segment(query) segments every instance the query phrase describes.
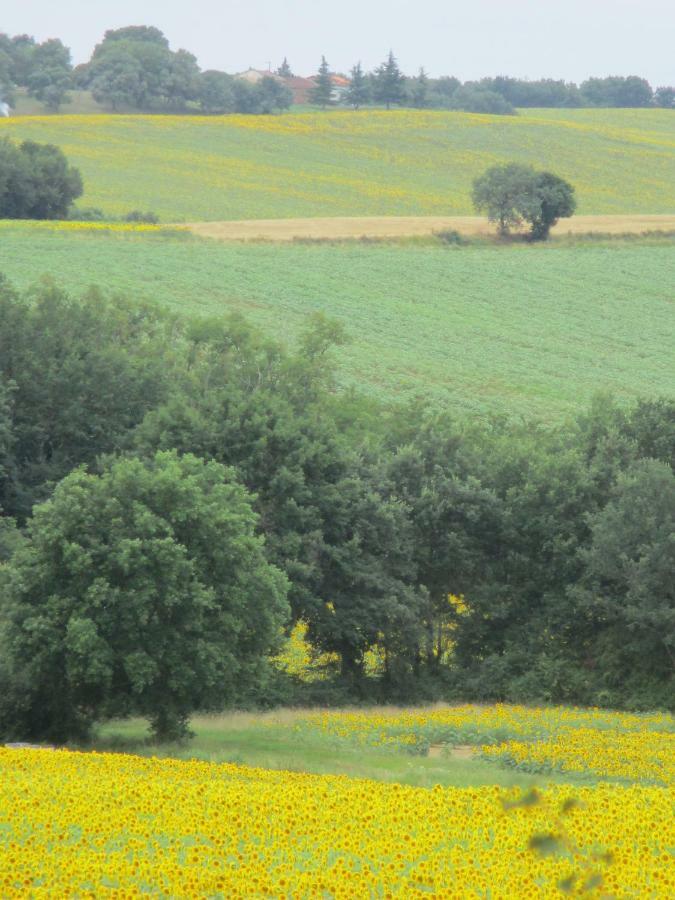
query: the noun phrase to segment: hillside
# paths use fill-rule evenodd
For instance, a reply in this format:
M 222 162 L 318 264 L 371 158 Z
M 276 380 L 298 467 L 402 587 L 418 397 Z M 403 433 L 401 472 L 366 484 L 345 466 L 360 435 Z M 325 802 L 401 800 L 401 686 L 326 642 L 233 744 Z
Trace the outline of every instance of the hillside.
M 337 111 L 267 116 L 192 117 L 103 115 L 22 117 L 0 121 L 0 136 L 57 143 L 83 172 L 87 192 L 80 205 L 99 207 L 112 216 L 137 208 L 154 210 L 165 221 L 185 221 L 330 216 L 471 215 L 470 188 L 473 177 L 494 163 L 516 160 L 552 169 L 576 185 L 580 214 L 675 213 L 675 116 L 668 110 L 525 110 L 513 118 L 450 112 L 414 111 Z
M 672 347 L 675 319 L 672 301 L 675 267 L 672 242 L 612 242 L 499 247 L 491 244 L 449 249 L 440 245 L 369 245 L 229 244 L 183 235 L 106 233 L 7 223 L 0 231 L 2 251 L 0 270 L 21 287 L 34 283 L 45 273 L 78 292 L 93 283 L 140 298 L 153 299 L 182 314 L 212 315 L 237 310 L 276 336 L 292 343 L 311 312 L 321 310 L 344 323 L 352 341 L 339 351 L 340 378 L 385 399 L 433 396 L 458 411 L 516 413 L 554 419 L 581 408 L 600 389 L 622 396 L 675 394 Z

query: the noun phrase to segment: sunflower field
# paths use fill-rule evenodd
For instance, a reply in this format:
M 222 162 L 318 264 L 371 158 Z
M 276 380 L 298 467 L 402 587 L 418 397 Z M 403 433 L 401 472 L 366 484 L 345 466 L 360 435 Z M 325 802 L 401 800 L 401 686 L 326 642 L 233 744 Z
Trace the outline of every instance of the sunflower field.
M 600 780 L 557 782 L 532 790 L 486 786 L 473 788 L 436 787 L 428 789 L 342 776 L 305 774 L 191 760 L 148 758 L 120 754 L 38 749 L 1 749 L 0 897 L 131 897 L 418 898 L 635 897 L 669 898 L 675 890 L 673 756 L 673 720 L 667 716 L 624 716 L 594 711 L 495 706 L 366 712 L 319 712 L 298 717 L 295 728 L 319 730 L 335 741 L 381 741 L 387 736 L 419 734 L 450 741 L 491 738 L 497 742 L 475 750 L 518 759 L 515 746 L 498 738 L 509 733 L 534 749 L 530 757 L 572 762 L 572 767 Z
M 0 119 L 0 137 L 57 144 L 82 174 L 86 190 L 81 204 L 100 208 L 111 217 L 135 208 L 153 209 L 163 222 L 315 216 L 471 215 L 471 180 L 494 164 L 513 161 L 553 170 L 576 186 L 580 214 L 672 213 L 675 203 L 675 123 L 669 110 L 546 110 L 521 110 L 517 117 L 423 110 L 383 110 L 292 113 L 278 116 L 52 115 Z

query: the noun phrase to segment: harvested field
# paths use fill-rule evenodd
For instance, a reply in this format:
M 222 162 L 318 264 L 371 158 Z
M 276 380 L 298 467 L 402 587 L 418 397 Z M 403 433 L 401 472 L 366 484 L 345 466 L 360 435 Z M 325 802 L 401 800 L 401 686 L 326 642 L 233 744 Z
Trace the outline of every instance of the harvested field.
M 450 217 L 428 216 L 377 216 L 373 217 L 332 217 L 228 221 L 190 223 L 187 227 L 196 235 L 227 241 L 256 240 L 283 241 L 304 240 L 337 240 L 367 238 L 395 238 L 425 236 L 441 231 L 455 231 L 464 236 L 494 234 L 495 228 L 483 217 L 461 216 Z M 641 234 L 647 232 L 675 232 L 675 215 L 606 215 L 602 216 L 577 216 L 560 221 L 553 231 L 554 235 L 611 234 Z

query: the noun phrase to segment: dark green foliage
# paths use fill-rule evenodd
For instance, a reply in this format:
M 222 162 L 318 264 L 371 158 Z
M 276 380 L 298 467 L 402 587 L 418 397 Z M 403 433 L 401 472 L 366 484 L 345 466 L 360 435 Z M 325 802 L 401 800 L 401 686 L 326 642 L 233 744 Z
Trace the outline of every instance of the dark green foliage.
M 171 325 L 151 308 L 121 300 L 109 301 L 94 290 L 82 300 L 74 300 L 51 285 L 43 285 L 24 299 L 4 283 L 0 285 L 0 377 L 9 388 L 10 422 L 14 461 L 0 497 L 0 504 L 7 514 L 23 519 L 29 515 L 33 503 L 44 497 L 50 486 L 80 464 L 93 462 L 98 455 L 120 449 L 128 441 L 130 430 L 166 395 L 171 375 L 171 355 L 165 336 Z
M 289 88 L 277 79 L 270 76 L 264 76 L 256 86 L 258 98 L 259 111 L 264 114 L 270 114 L 282 111 L 289 108 L 292 102 L 292 93 Z
M 450 104 L 451 108 L 469 112 L 486 114 L 509 115 L 515 114 L 515 108 L 500 93 L 487 89 L 480 84 L 473 83 L 459 87 L 452 95 Z
M 321 63 L 317 74 L 314 79 L 315 83 L 313 88 L 310 89 L 308 98 L 310 103 L 324 108 L 333 103 L 333 85 L 330 70 L 325 56 L 322 56 Z
M 644 692 L 646 687 L 673 683 L 675 671 L 675 510 L 675 480 L 671 467 L 664 462 L 649 459 L 640 461 L 619 476 L 607 505 L 590 519 L 591 542 L 584 554 L 585 570 L 582 587 L 577 594 L 597 633 L 597 663 L 608 685 L 628 687 Z
M 49 144 L 39 144 L 28 140 L 18 146 L 3 138 L 0 142 L 0 218 L 33 219 L 58 219 L 65 218 L 73 201 L 83 193 L 83 185 L 79 170 L 69 165 L 65 156 L 59 148 Z
M 525 80 L 502 76 L 481 79 L 477 86 L 487 91 L 501 95 L 512 107 L 552 107 L 556 108 L 577 107 L 582 105 L 583 100 L 578 88 L 575 84 L 553 79 L 542 79 L 534 81 Z
M 92 722 L 110 710 L 130 710 L 148 716 L 158 739 L 183 737 L 189 715 L 194 709 L 233 700 L 247 685 L 256 681 L 287 614 L 285 577 L 265 561 L 262 540 L 254 535 L 256 519 L 245 491 L 222 466 L 172 452 L 159 454 L 145 461 L 125 459 L 112 462 L 99 477 L 78 470 L 59 483 L 51 499 L 35 509 L 26 545 L 15 553 L 4 574 L 2 647 L 13 671 L 30 682 L 29 693 L 13 722 L 27 737 L 60 741 L 85 734 Z
M 530 224 L 530 239 L 535 240 L 547 240 L 551 229 L 561 217 L 569 217 L 574 213 L 576 206 L 573 187 L 560 177 L 548 172 L 538 172 L 531 167 L 514 163 L 493 167 L 474 181 L 472 196 L 476 209 L 487 213 L 489 220 L 498 223 L 500 235 L 507 235 L 511 228 L 526 222 Z
M 417 78 L 413 82 L 412 87 L 410 91 L 411 103 L 413 107 L 422 109 L 430 106 L 429 85 L 429 80 L 423 67 L 419 71 Z
M 262 556 L 285 576 L 270 575 L 274 584 L 287 586 L 292 619 L 304 618 L 315 647 L 339 654 L 339 670 L 324 691 L 298 692 L 298 701 L 350 697 L 401 702 L 454 696 L 464 699 L 586 703 L 641 708 L 672 705 L 673 545 L 675 402 L 658 398 L 622 408 L 600 397 L 578 421 L 554 428 L 500 421 L 455 421 L 430 409 L 386 410 L 336 387 L 331 347 L 346 340 L 341 328 L 326 317 L 315 317 L 293 352 L 257 334 L 240 318 L 186 321 L 161 317 L 154 309 L 93 293 L 77 302 L 47 284 L 21 298 L 5 284 L 0 290 L 0 576 L 0 630 L 6 637 L 0 717 L 4 734 L 73 736 L 97 718 L 133 710 L 154 715 L 158 732 L 181 732 L 190 709 L 232 701 L 235 673 L 240 699 L 261 704 L 293 700 L 291 682 L 267 676 L 260 664 L 280 617 L 245 602 L 228 621 L 228 658 L 215 649 L 193 664 L 202 624 L 220 641 L 213 607 L 244 595 Z M 365 677 L 363 656 L 372 648 L 381 652 L 385 671 L 376 679 Z M 250 548 L 249 562 L 238 568 L 218 541 Z M 163 671 L 128 651 L 136 636 Z M 166 624 L 186 632 L 187 659 L 177 657 L 178 637 Z M 275 593 L 264 576 L 258 599 Z M 136 620 L 115 618 L 121 611 L 139 610 Z M 171 687 L 162 701 L 159 677 Z
M 156 213 L 150 211 L 132 210 L 124 216 L 124 221 L 129 222 L 138 222 L 152 224 L 159 224 L 159 218 Z
M 292 70 L 286 57 L 284 57 L 283 63 L 279 67 L 276 72 L 277 75 L 283 78 L 292 78 L 293 74 Z
M 550 230 L 560 219 L 572 216 L 576 208 L 574 189 L 567 181 L 549 172 L 542 172 L 537 175 L 535 186 L 537 202 L 533 212 L 524 217 L 530 224 L 530 233 L 532 240 L 547 240 Z
M 345 96 L 345 103 L 357 109 L 369 103 L 371 98 L 370 82 L 363 71 L 360 61 L 351 69 L 349 87 Z
M 202 112 L 209 114 L 223 114 L 233 112 L 235 108 L 235 96 L 233 88 L 233 78 L 223 72 L 215 70 L 208 70 L 200 74 L 198 100 Z
M 373 95 L 376 102 L 383 103 L 388 110 L 392 105 L 402 105 L 406 98 L 405 78 L 400 69 L 394 54 L 390 51 L 387 58 L 375 71 L 373 82 Z
M 669 86 L 663 86 L 656 89 L 654 96 L 654 101 L 656 105 L 662 108 L 671 109 L 675 108 L 675 87 Z
M 591 78 L 581 84 L 580 89 L 581 96 L 587 105 L 602 107 L 647 107 L 651 105 L 653 100 L 653 93 L 651 87 L 646 79 L 635 76 L 622 77 L 617 75 L 604 78 Z
M 201 91 L 200 73 L 195 57 L 185 50 L 171 51 L 164 35 L 156 28 L 131 27 L 106 32 L 104 39 L 95 49 L 88 67 L 87 82 L 95 99 L 116 109 L 122 106 L 145 110 L 160 110 L 183 111 L 191 101 L 197 100 Z
M 522 224 L 525 211 L 532 212 L 534 196 L 535 171 L 532 167 L 515 163 L 492 167 L 474 181 L 472 195 L 473 203 L 477 210 L 485 212 L 489 220 L 497 223 L 500 234 L 507 235 L 512 228 Z
M 25 79 L 26 86 L 31 94 L 39 100 L 43 101 L 48 109 L 55 111 L 68 99 L 68 90 L 72 85 L 70 52 L 59 39 L 51 39 L 34 47 L 30 60 L 30 70 Z

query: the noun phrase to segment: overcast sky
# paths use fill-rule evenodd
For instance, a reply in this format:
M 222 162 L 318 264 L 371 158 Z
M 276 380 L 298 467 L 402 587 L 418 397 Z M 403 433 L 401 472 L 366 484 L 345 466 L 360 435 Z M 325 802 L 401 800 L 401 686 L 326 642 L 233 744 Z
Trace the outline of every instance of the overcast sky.
M 346 71 L 359 58 L 367 69 L 376 66 L 392 47 L 406 73 L 413 74 L 423 65 L 431 75 L 454 74 L 463 80 L 499 74 L 536 78 L 549 77 L 580 81 L 589 76 L 641 74 L 655 86 L 675 83 L 675 0 L 435 0 L 172 0 L 0 0 L 0 32 L 33 34 L 38 40 L 59 36 L 72 50 L 74 63 L 86 61 L 105 30 L 131 24 L 155 25 L 164 31 L 174 50 L 182 46 L 195 54 L 202 68 L 216 68 L 234 72 L 249 68 L 276 67 L 286 55 L 296 74 L 312 74 L 324 53 L 334 71 Z

